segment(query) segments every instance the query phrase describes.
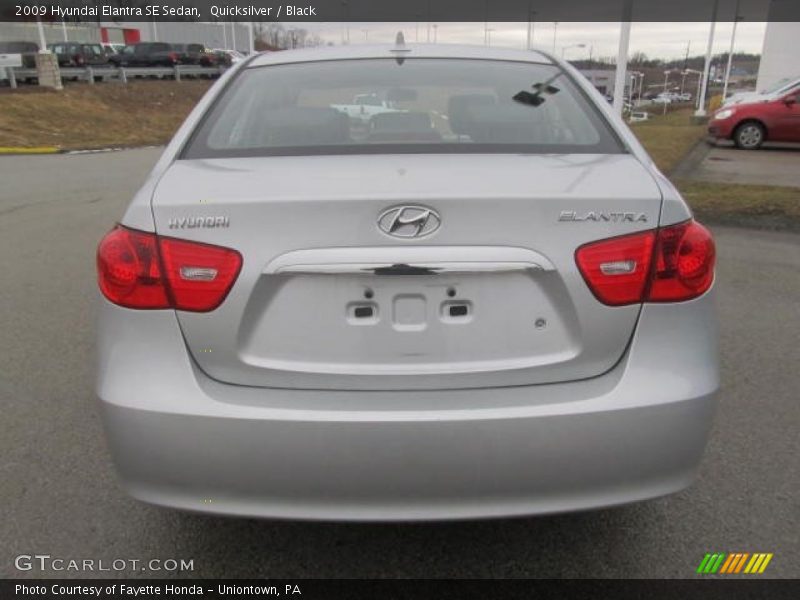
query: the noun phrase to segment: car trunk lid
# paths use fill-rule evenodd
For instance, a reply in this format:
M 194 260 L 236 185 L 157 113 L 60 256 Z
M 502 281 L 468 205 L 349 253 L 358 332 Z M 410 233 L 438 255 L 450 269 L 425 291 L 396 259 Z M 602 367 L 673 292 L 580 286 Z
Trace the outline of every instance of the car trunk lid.
M 635 326 L 640 306 L 605 307 L 590 293 L 575 264 L 574 253 L 583 243 L 656 227 L 662 196 L 648 171 L 632 155 L 440 155 L 432 154 L 238 158 L 176 161 L 163 176 L 152 199 L 157 233 L 235 248 L 245 259 L 240 276 L 223 305 L 209 313 L 177 312 L 188 349 L 201 369 L 217 380 L 242 385 L 320 389 L 445 389 L 533 384 L 589 378 L 605 372 L 621 358 Z

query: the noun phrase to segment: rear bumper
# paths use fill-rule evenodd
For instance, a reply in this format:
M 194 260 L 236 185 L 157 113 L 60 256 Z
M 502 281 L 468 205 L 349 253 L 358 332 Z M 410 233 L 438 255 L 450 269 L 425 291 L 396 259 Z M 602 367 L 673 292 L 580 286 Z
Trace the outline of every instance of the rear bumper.
M 710 294 L 685 304 L 644 306 L 637 331 L 625 357 L 610 373 L 582 382 L 506 388 L 404 392 L 336 392 L 247 388 L 220 384 L 205 377 L 188 358 L 174 314 L 167 312 L 136 312 L 103 303 L 101 311 L 98 393 L 113 458 L 125 488 L 135 497 L 154 504 L 207 512 L 264 517 L 363 520 L 449 519 L 550 513 L 607 506 L 664 495 L 687 487 L 702 456 L 713 414 L 718 381 L 713 300 Z

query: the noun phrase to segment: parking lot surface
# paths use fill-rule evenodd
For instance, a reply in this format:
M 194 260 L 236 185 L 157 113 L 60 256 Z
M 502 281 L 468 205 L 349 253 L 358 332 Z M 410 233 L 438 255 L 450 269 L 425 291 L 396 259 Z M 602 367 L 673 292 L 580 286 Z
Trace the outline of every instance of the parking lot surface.
M 737 149 L 730 144 L 721 144 L 711 147 L 702 160 L 687 176 L 691 179 L 713 182 L 726 183 L 784 186 L 800 188 L 800 144 L 772 144 L 756 151 L 746 151 Z
M 94 250 L 97 242 L 119 216 L 161 150 L 146 149 L 101 154 L 0 158 L 0 277 L 0 407 L 0 491 L 4 517 L 0 523 L 0 577 L 159 576 L 165 573 L 16 571 L 15 556 L 35 553 L 70 559 L 193 559 L 194 571 L 182 575 L 213 577 L 692 577 L 705 552 L 774 552 L 765 576 L 800 577 L 799 500 L 800 349 L 797 342 L 800 325 L 800 236 L 716 227 L 719 255 L 717 290 L 721 316 L 723 390 L 711 442 L 694 487 L 671 497 L 608 510 L 534 518 L 436 524 L 332 524 L 232 519 L 176 512 L 143 505 L 127 497 L 118 487 L 108 456 L 93 395 Z

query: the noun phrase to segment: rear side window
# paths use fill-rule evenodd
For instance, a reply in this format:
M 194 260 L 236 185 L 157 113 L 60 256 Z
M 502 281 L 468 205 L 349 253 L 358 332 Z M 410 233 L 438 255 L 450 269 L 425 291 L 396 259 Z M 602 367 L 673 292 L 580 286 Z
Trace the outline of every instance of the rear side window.
M 250 68 L 240 73 L 202 121 L 184 151 L 182 158 L 323 154 L 388 153 L 624 153 L 624 148 L 596 107 L 558 67 L 551 65 L 492 60 L 407 58 L 404 62 L 391 58 L 315 62 Z

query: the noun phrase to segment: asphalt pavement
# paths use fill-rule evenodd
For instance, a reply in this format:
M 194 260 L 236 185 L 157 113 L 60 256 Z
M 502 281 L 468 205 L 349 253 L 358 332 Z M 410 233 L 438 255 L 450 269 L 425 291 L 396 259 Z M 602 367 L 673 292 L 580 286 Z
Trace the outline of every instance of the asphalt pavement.
M 701 160 L 693 165 L 683 176 L 694 180 L 723 183 L 765 185 L 793 187 L 800 190 L 800 144 L 770 144 L 757 151 L 745 151 L 737 149 L 731 143 L 719 142 L 712 146 L 699 148 L 702 153 Z M 800 191 L 798 195 L 800 202 Z
M 167 558 L 193 560 L 194 570 L 182 575 L 216 577 L 691 577 L 705 552 L 774 552 L 765 576 L 800 577 L 800 468 L 800 237 L 796 235 L 713 227 L 719 250 L 718 294 L 722 323 L 723 389 L 712 438 L 696 484 L 687 490 L 667 498 L 613 509 L 535 518 L 435 524 L 332 524 L 221 518 L 154 508 L 130 499 L 120 489 L 112 469 L 93 396 L 95 283 L 94 254 L 97 241 L 115 222 L 161 150 L 145 149 L 99 154 L 0 158 L 0 501 L 0 577 L 161 576 L 162 572 L 118 572 L 16 571 L 13 560 L 20 554 L 48 554 L 57 558 L 95 560 Z

